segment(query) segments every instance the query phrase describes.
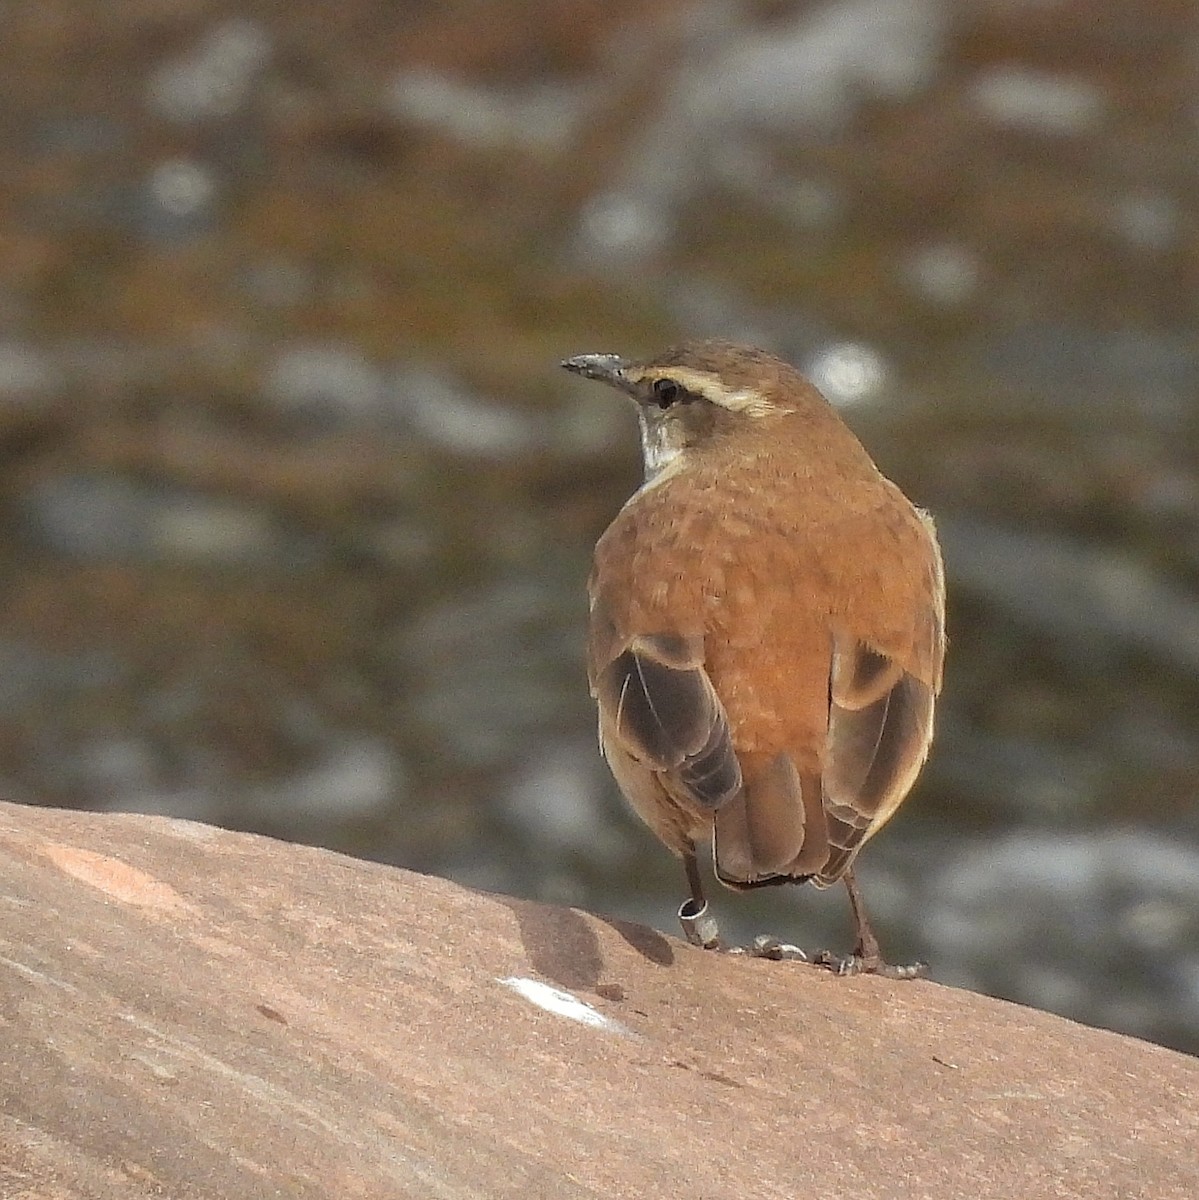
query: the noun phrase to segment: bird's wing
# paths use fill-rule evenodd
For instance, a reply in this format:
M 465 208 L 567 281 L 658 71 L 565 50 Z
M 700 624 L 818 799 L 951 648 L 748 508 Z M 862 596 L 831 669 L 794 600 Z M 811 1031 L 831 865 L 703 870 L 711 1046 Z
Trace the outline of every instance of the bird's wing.
M 847 869 L 860 845 L 891 817 L 911 787 L 927 755 L 933 732 L 934 686 L 891 659 L 847 636 L 834 640 L 830 685 L 829 725 L 822 776 L 823 799 L 828 830 L 829 856 L 816 881 L 823 885 L 835 881 Z
M 932 522 L 923 512 L 906 506 L 892 509 L 885 527 L 887 537 L 875 539 L 879 552 L 866 569 L 873 570 L 873 586 L 863 592 L 892 602 L 875 607 L 871 616 L 860 611 L 834 626 L 829 681 L 829 723 L 822 764 L 823 805 L 829 833 L 829 857 L 815 882 L 826 885 L 841 877 L 862 844 L 894 814 L 918 775 L 932 740 L 935 697 L 940 688 L 944 653 L 944 589 L 943 568 Z M 885 571 L 889 556 L 896 569 Z
M 701 809 L 717 809 L 741 788 L 741 768 L 733 748 L 727 716 L 703 666 L 703 638 L 661 633 L 613 640 L 611 624 L 593 612 L 592 636 L 589 648 L 591 689 L 599 707 L 601 736 L 606 748 L 625 756 L 658 775 L 670 791 Z

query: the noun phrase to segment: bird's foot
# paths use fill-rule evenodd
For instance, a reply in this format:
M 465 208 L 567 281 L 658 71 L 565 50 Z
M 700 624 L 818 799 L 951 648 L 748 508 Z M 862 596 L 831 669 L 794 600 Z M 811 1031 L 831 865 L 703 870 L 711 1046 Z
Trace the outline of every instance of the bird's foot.
M 782 941 L 773 935 L 758 935 L 744 952 L 752 956 L 777 961 L 793 961 L 810 962 L 808 954 L 799 947 Z
M 786 943 L 771 935 L 758 935 L 748 947 L 728 946 L 721 937 L 715 917 L 710 913 L 707 903 L 698 904 L 690 898 L 679 907 L 678 918 L 688 943 L 702 949 L 721 952 L 736 956 L 746 956 L 782 961 L 809 961 L 808 955 L 799 947 Z
M 922 962 L 899 965 L 887 964 L 877 953 L 873 954 L 857 952 L 846 956 L 837 955 L 823 949 L 810 959 L 813 964 L 827 969 L 840 976 L 850 976 L 862 974 L 871 974 L 890 979 L 901 980 L 920 978 L 928 972 L 928 965 Z
M 887 964 L 877 953 L 859 952 L 839 957 L 826 949 L 810 955 L 798 946 L 784 942 L 772 935 L 757 935 L 748 947 L 728 947 L 721 937 L 717 923 L 706 902 L 700 905 L 689 899 L 680 906 L 678 916 L 687 943 L 702 949 L 776 961 L 805 962 L 826 969 L 839 976 L 873 974 L 889 979 L 902 980 L 918 978 L 927 973 L 927 965 L 920 962 L 901 965 Z

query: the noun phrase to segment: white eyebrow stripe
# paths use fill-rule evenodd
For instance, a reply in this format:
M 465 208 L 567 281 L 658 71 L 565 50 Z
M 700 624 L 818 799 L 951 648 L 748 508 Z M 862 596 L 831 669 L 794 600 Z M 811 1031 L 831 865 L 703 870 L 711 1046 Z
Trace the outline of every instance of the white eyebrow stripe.
M 764 415 L 776 410 L 775 406 L 759 392 L 753 389 L 735 390 L 726 386 L 714 375 L 684 367 L 671 367 L 662 369 L 660 375 L 649 373 L 656 377 L 669 378 L 688 390 L 729 411 L 747 413 L 753 416 Z
M 716 401 L 732 411 L 747 412 L 753 415 L 763 415 L 775 410 L 775 406 L 763 397 L 759 392 L 752 390 L 744 390 L 734 392 L 723 390 L 722 400 Z

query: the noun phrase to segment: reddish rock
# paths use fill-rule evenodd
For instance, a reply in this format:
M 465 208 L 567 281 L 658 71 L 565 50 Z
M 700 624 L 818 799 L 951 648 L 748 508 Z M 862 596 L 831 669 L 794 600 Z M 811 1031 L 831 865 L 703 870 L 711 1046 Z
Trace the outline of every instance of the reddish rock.
M 697 1197 L 946 1198 L 1174 1198 L 1199 1196 L 1199 1062 L 1151 1045 L 933 983 L 835 978 L 812 967 L 708 955 L 641 926 L 497 896 L 322 851 L 160 818 L 83 814 L 0 805 L 0 1198 L 16 1198 L 499 1197 Z

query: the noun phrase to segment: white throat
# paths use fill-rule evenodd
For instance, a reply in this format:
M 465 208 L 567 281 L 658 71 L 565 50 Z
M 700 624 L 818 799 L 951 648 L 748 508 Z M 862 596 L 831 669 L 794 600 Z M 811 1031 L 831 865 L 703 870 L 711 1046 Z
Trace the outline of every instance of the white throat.
M 683 450 L 683 430 L 679 421 L 666 419 L 662 414 L 641 408 L 638 413 L 645 475 L 645 486 L 650 486 L 659 481 L 672 467 L 677 465 Z

